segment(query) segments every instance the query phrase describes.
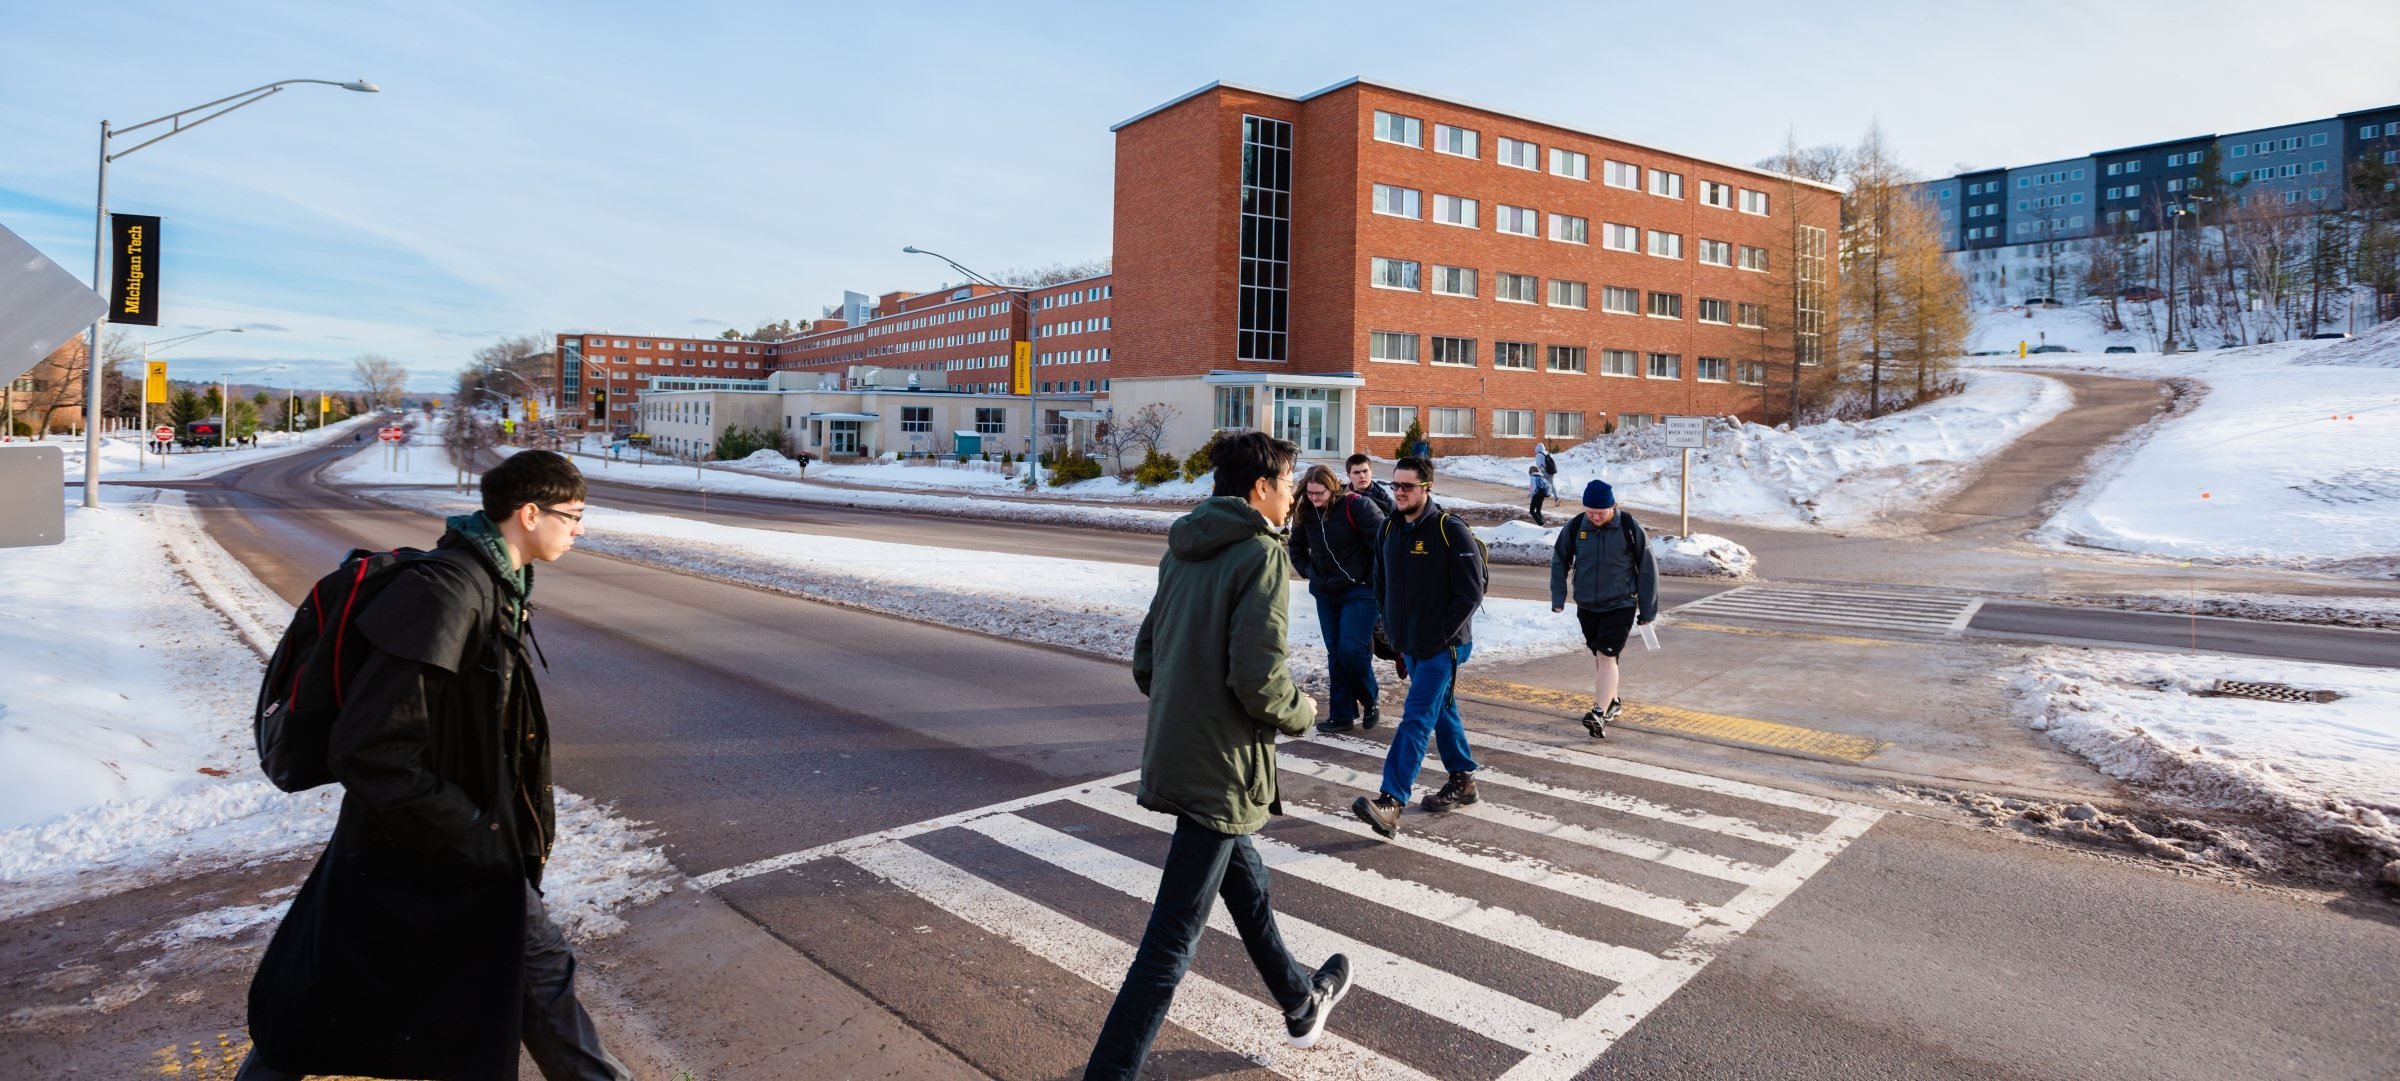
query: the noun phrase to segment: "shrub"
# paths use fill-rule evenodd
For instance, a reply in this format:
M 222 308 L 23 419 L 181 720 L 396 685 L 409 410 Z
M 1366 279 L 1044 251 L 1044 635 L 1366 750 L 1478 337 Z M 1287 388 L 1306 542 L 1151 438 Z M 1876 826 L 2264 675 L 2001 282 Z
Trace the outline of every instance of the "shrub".
M 1421 441 L 1425 441 L 1422 426 L 1418 421 L 1412 420 L 1409 426 L 1402 436 L 1393 456 L 1395 459 L 1416 454 L 1415 446 Z M 1428 445 L 1427 453 L 1430 457 L 1433 452 L 1430 442 L 1426 441 Z
M 1056 455 L 1044 455 L 1053 461 L 1046 466 L 1049 474 L 1049 483 L 1056 488 L 1080 481 L 1098 478 L 1102 472 L 1102 465 L 1096 458 L 1077 452 L 1068 452 Z
M 1213 464 L 1210 457 L 1209 445 L 1204 444 L 1184 459 L 1181 465 L 1181 476 L 1188 482 L 1195 482 L 1213 473 Z
M 1143 460 L 1133 471 L 1133 478 L 1138 488 L 1149 488 L 1175 480 L 1182 474 L 1182 468 L 1175 458 L 1156 449 L 1147 451 Z
M 760 429 L 752 429 L 729 425 L 720 435 L 715 447 L 715 457 L 722 461 L 738 461 L 761 449 L 777 449 L 780 441 L 778 433 Z

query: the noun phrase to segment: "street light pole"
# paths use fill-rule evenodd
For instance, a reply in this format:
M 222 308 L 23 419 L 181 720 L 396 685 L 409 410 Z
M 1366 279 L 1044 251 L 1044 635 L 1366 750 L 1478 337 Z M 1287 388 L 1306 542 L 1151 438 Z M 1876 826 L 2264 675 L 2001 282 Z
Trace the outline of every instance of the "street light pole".
M 1030 287 L 1013 287 L 1000 284 L 938 253 L 908 245 L 902 251 L 909 254 L 923 254 L 936 258 L 970 279 L 1015 295 L 1024 306 L 1027 320 L 1029 424 L 1028 488 L 1038 488 L 1040 481 L 1040 439 L 1042 431 L 1038 374 L 1039 358 L 1036 308 Z
M 96 201 L 93 288 L 113 300 L 113 291 L 105 287 L 108 247 L 108 175 L 110 162 L 280 92 L 286 86 L 304 84 L 330 85 L 357 92 L 376 93 L 380 88 L 363 80 L 344 82 L 310 79 L 293 79 L 276 82 L 120 129 L 113 129 L 105 118 L 100 124 Z M 102 359 L 108 314 L 106 307 L 91 327 L 86 367 L 86 403 L 85 407 L 86 463 L 82 506 L 97 509 L 100 468 L 100 438 L 93 422 L 100 410 L 98 367 Z M 111 139 L 163 123 L 171 124 L 170 130 L 111 155 Z M 207 114 L 187 123 L 183 118 L 202 111 Z

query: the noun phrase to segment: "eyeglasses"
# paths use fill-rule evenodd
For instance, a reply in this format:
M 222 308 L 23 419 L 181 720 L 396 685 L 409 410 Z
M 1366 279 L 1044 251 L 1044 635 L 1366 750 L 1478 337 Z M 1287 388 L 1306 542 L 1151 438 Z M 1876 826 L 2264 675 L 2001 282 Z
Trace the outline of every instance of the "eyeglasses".
M 1429 483 L 1421 484 L 1413 482 L 1407 482 L 1393 481 L 1389 486 L 1396 492 L 1413 492 L 1422 488 L 1428 490 L 1433 486 Z
M 584 514 L 580 512 L 567 512 L 548 507 L 541 507 L 537 505 L 537 509 L 541 512 L 563 518 L 579 524 L 583 521 Z

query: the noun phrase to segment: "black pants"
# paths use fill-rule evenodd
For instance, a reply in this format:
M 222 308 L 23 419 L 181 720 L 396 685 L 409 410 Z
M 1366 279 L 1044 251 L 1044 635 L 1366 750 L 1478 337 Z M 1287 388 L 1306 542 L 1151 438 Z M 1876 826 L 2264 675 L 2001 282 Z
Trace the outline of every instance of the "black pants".
M 1543 516 L 1542 508 L 1548 497 L 1542 491 L 1536 491 L 1531 494 L 1529 509 L 1531 515 L 1537 526 L 1546 526 L 1546 522 Z
M 1105 1021 L 1084 1075 L 1086 1080 L 1136 1078 L 1170 1006 L 1176 988 L 1192 962 L 1217 897 L 1222 896 L 1252 962 L 1287 1016 L 1307 1008 L 1312 995 L 1311 976 L 1288 953 L 1276 927 L 1269 894 L 1268 873 L 1248 836 L 1222 834 L 1179 818 L 1170 846 L 1153 912 L 1123 985 Z
M 543 1077 L 552 1081 L 632 1081 L 633 1074 L 604 1048 L 591 1020 L 573 991 L 575 958 L 559 927 L 548 918 L 540 894 L 529 883 L 526 901 L 527 923 L 524 1000 L 522 1004 L 522 1043 Z M 289 1073 L 264 1064 L 254 1051 L 245 1060 L 234 1081 L 303 1081 L 305 1075 Z

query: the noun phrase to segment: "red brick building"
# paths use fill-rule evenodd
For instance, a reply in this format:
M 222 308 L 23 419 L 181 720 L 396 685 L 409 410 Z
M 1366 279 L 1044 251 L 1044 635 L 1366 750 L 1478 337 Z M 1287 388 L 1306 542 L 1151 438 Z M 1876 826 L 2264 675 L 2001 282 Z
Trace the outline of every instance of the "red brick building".
M 950 385 L 989 392 L 1006 389 L 1015 342 L 1026 340 L 1028 318 L 1015 292 L 971 284 L 932 293 L 891 292 L 857 309 L 858 322 L 835 316 L 812 324 L 808 333 L 772 345 L 770 369 L 839 372 L 855 364 L 949 374 Z M 1038 388 L 1042 393 L 1085 394 L 1104 392 L 1108 381 L 1113 323 L 1113 282 L 1108 275 L 1032 288 Z
M 589 331 L 557 335 L 554 341 L 552 385 L 561 388 L 560 419 L 570 426 L 582 424 L 597 430 L 606 427 L 592 419 L 598 390 L 607 390 L 607 414 L 614 423 L 631 424 L 639 397 L 653 379 L 670 376 L 715 381 L 762 379 L 766 373 L 767 347 L 764 343 L 714 338 L 668 338 Z
M 1768 416 L 1794 376 L 1821 360 L 1814 331 L 1829 324 L 1834 285 L 1824 244 L 1839 224 L 1836 189 L 1354 79 L 1299 98 L 1214 83 L 1117 125 L 1114 273 L 1122 315 L 1113 350 L 1113 404 L 1121 409 L 1159 400 L 1180 410 L 1179 437 L 1196 443 L 1209 427 L 1265 426 L 1325 458 L 1364 444 L 1386 454 L 1413 418 L 1441 453 L 1524 453 L 1536 438 L 1573 441 L 1668 414 Z

